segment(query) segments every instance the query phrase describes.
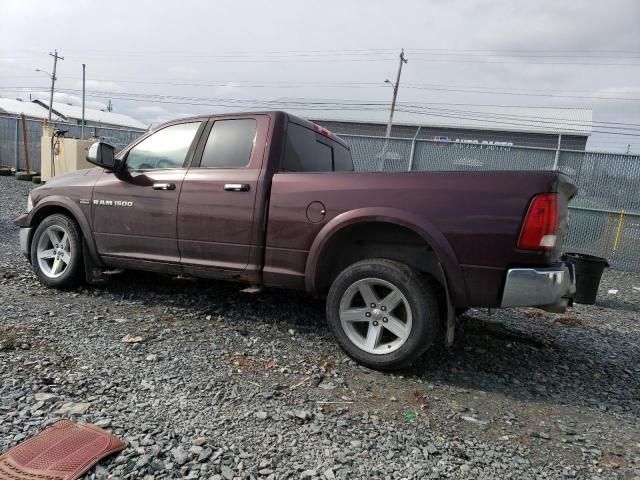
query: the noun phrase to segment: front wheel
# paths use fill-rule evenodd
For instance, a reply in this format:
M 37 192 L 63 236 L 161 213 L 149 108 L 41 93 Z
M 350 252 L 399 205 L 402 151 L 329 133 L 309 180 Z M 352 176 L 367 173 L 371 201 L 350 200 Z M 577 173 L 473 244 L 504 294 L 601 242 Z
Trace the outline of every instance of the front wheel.
M 55 214 L 47 217 L 39 224 L 34 234 L 31 245 L 31 262 L 34 269 L 41 282 L 47 286 L 61 289 L 74 287 L 82 283 L 83 273 L 82 237 L 79 228 L 74 220 L 62 214 Z
M 326 307 L 328 323 L 339 344 L 350 357 L 365 366 L 379 370 L 390 370 L 402 367 L 419 357 L 432 345 L 440 329 L 440 318 L 435 287 L 418 272 L 405 264 L 385 259 L 370 259 L 355 263 L 341 272 L 334 281 L 328 294 Z

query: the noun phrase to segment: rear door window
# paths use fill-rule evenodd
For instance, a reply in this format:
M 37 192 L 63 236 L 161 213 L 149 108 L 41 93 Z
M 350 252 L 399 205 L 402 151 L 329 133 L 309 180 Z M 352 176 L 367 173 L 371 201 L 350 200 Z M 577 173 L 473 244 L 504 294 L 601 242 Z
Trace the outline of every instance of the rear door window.
M 284 157 L 282 165 L 282 171 L 291 172 L 332 172 L 333 155 L 331 146 L 319 141 L 315 132 L 309 129 L 293 123 L 289 123 L 287 129 Z
M 235 119 L 233 120 L 219 120 L 214 123 L 210 133 L 204 150 L 200 167 L 209 168 L 241 168 L 247 166 L 250 160 L 256 137 L 257 123 L 255 119 Z
M 353 171 L 353 166 L 349 149 L 331 139 L 303 126 L 290 122 L 287 128 L 284 153 L 281 168 L 282 172 L 310 172 Z

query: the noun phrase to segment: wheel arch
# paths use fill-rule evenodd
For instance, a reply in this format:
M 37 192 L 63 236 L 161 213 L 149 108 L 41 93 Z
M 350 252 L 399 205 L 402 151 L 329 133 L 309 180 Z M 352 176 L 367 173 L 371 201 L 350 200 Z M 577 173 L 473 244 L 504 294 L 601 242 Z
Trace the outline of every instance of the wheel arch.
M 84 243 L 90 256 L 92 261 L 99 265 L 101 264 L 95 245 L 90 225 L 80 207 L 68 198 L 59 196 L 52 196 L 44 199 L 30 212 L 27 221 L 29 227 L 33 228 L 33 232 L 43 220 L 53 214 L 63 214 L 73 219 L 78 225 L 82 234 Z M 34 238 L 29 238 L 29 249 L 31 246 L 31 242 Z
M 305 282 L 307 291 L 317 294 L 324 293 L 331 281 L 345 264 L 345 260 L 336 260 L 335 252 L 340 252 L 341 257 L 354 262 L 360 260 L 362 255 L 370 253 L 366 250 L 376 251 L 376 242 L 382 246 L 382 257 L 407 263 L 414 264 L 418 261 L 421 269 L 435 278 L 447 292 L 454 306 L 465 306 L 467 302 L 464 280 L 456 255 L 448 241 L 437 228 L 424 218 L 403 210 L 385 207 L 356 209 L 336 216 L 317 235 L 310 249 L 305 271 Z M 353 240 L 358 237 L 358 231 L 372 241 L 373 247 L 360 249 L 360 244 L 356 243 L 355 256 L 349 260 L 348 255 L 354 251 Z M 387 241 L 394 233 L 397 240 L 390 245 Z M 346 238 L 351 250 L 344 251 Z M 402 244 L 404 248 L 397 248 L 398 244 Z

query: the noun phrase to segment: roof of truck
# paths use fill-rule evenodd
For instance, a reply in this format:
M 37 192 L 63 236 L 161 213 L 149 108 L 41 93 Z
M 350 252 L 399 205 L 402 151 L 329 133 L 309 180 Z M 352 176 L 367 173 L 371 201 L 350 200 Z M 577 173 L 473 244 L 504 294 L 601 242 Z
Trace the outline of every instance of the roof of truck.
M 175 123 L 181 123 L 196 120 L 205 120 L 212 117 L 231 117 L 249 115 L 253 115 L 286 116 L 289 120 L 312 129 L 316 127 L 331 135 L 332 139 L 347 148 L 350 148 L 348 144 L 341 138 L 332 132 L 308 119 L 280 110 L 273 110 L 269 111 L 258 111 L 232 112 L 217 113 L 209 115 L 201 115 L 185 117 L 181 117 L 165 122 L 154 127 L 153 130 Z M 316 131 L 321 134 L 323 133 L 317 130 Z

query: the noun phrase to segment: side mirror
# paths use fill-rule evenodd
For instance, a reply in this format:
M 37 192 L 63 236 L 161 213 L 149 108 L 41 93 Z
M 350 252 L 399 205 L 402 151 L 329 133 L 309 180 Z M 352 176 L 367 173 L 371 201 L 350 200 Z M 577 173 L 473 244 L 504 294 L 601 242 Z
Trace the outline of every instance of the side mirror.
M 117 170 L 120 162 L 115 159 L 115 148 L 107 143 L 101 142 L 97 142 L 92 144 L 88 151 L 86 159 L 88 162 L 106 169 L 113 170 Z

